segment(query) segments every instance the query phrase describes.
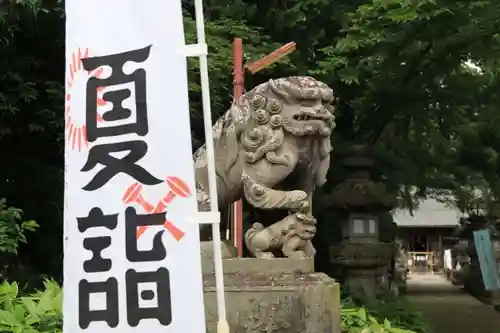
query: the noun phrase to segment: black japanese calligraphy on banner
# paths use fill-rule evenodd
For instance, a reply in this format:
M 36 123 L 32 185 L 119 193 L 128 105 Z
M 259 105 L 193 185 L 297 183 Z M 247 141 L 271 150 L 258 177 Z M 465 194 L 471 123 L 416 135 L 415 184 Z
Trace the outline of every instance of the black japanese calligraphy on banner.
M 162 325 L 166 326 L 170 324 L 172 320 L 171 298 L 170 285 L 170 273 L 166 268 L 162 267 L 156 271 L 148 272 L 138 272 L 132 269 L 127 270 L 126 275 L 127 305 L 127 319 L 130 326 L 137 326 L 142 319 L 153 318 L 157 319 Z M 139 290 L 140 284 L 151 284 L 155 284 L 156 290 L 147 289 Z M 140 302 L 139 297 L 144 302 L 150 303 L 144 306 L 140 306 Z
M 84 0 L 65 0 L 66 26 L 65 125 L 64 282 L 64 333 L 147 333 L 206 332 L 199 247 L 198 226 L 189 222 L 196 214 L 195 176 L 193 167 L 186 53 L 192 52 L 185 42 L 182 19 L 182 5 L 180 1 Z M 97 13 L 101 19 L 92 19 Z
M 83 247 L 92 252 L 92 259 L 84 261 L 83 266 L 85 272 L 90 273 L 110 271 L 112 264 L 111 259 L 106 259 L 102 257 L 102 251 L 111 245 L 111 236 L 99 236 L 95 237 L 84 238 Z M 112 231 L 117 227 L 118 219 L 118 214 L 104 215 L 103 211 L 98 207 L 94 207 L 89 213 L 87 217 L 83 217 L 77 218 L 79 232 L 84 232 L 91 228 L 98 228 L 102 227 Z
M 112 266 L 112 259 L 102 258 L 102 251 L 107 248 L 111 245 L 111 236 L 101 236 L 95 237 L 85 238 L 83 244 L 84 248 L 92 252 L 92 259 L 84 261 L 83 266 L 85 272 L 89 273 L 102 272 L 109 271 Z
M 79 299 L 79 326 L 83 329 L 88 328 L 91 322 L 97 322 L 102 321 L 106 322 L 109 327 L 116 327 L 119 323 L 119 307 L 118 282 L 116 278 L 112 277 L 103 282 L 90 282 L 85 279 L 80 280 L 78 287 L 79 291 L 78 295 Z M 91 309 L 91 296 L 98 294 L 105 294 L 105 308 L 97 310 L 95 309 Z
M 170 274 L 168 270 L 162 267 L 154 271 L 137 271 L 129 268 L 125 274 L 126 304 L 127 319 L 129 326 L 136 327 L 142 319 L 157 319 L 160 324 L 167 326 L 171 323 L 172 319 L 170 284 Z M 119 322 L 119 297 L 118 293 L 119 283 L 117 277 L 111 276 L 104 281 L 90 282 L 85 278 L 80 280 L 78 285 L 79 305 L 79 326 L 85 330 L 92 322 L 104 322 L 111 328 L 118 326 Z M 167 252 L 162 240 L 163 228 L 153 237 L 151 250 L 139 250 L 136 236 L 138 227 L 149 226 L 163 226 L 166 213 L 138 214 L 134 207 L 127 207 L 125 211 L 125 235 L 126 257 L 131 262 L 143 262 L 160 261 L 166 258 Z M 112 267 L 112 259 L 102 257 L 102 251 L 110 247 L 112 242 L 112 237 L 105 235 L 91 237 L 85 237 L 83 241 L 83 247 L 92 253 L 92 258 L 83 262 L 83 271 L 89 274 L 100 272 L 109 272 Z M 105 214 L 99 207 L 93 207 L 87 217 L 81 217 L 77 218 L 79 232 L 84 233 L 90 229 L 97 228 L 103 232 L 111 232 L 117 228 L 119 214 Z M 101 295 L 99 304 L 91 304 L 92 295 Z
M 116 277 L 109 277 L 106 281 L 100 282 L 90 282 L 86 279 L 81 279 L 78 284 L 79 306 L 79 326 L 84 330 L 93 322 L 105 321 L 109 327 L 117 327 L 119 319 L 118 281 Z M 111 236 L 107 235 L 92 237 L 85 237 L 82 244 L 85 249 L 92 252 L 92 258 L 83 262 L 83 269 L 85 273 L 107 272 L 111 270 L 112 266 L 112 259 L 102 257 L 102 251 L 111 246 L 112 240 Z M 103 211 L 98 207 L 93 207 L 86 217 L 77 217 L 78 229 L 82 234 L 91 229 L 96 228 L 108 233 L 116 229 L 118 222 L 118 214 L 111 214 L 105 215 Z M 105 299 L 105 304 L 104 309 L 94 309 L 91 301 L 92 295 L 104 295 Z
M 89 150 L 88 160 L 81 170 L 84 172 L 91 171 L 99 164 L 104 165 L 104 168 L 97 172 L 93 179 L 81 189 L 88 191 L 94 191 L 102 187 L 114 177 L 120 173 L 127 174 L 142 184 L 151 185 L 161 184 L 163 181 L 155 177 L 145 169 L 136 163 L 142 159 L 147 154 L 147 144 L 143 141 L 129 141 L 125 142 L 106 144 L 94 146 Z M 121 152 L 129 152 L 125 156 L 120 159 L 110 154 Z
M 125 134 L 135 133 L 140 136 L 145 136 L 148 132 L 148 115 L 146 90 L 146 71 L 141 68 L 136 70 L 130 74 L 126 74 L 123 70 L 123 66 L 128 62 L 142 63 L 148 59 L 150 53 L 151 45 L 140 49 L 105 56 L 91 57 L 81 60 L 86 71 L 92 71 L 103 66 L 109 66 L 112 71 L 108 78 L 100 78 L 92 77 L 87 81 L 86 109 L 87 138 L 89 142 L 94 142 L 100 137 L 104 137 L 117 136 Z M 98 88 L 102 87 L 107 88 L 114 87 L 127 83 L 134 83 L 135 93 L 136 120 L 130 123 L 112 126 L 97 126 L 97 106 L 95 102 L 98 96 Z M 103 96 L 103 100 L 112 103 L 112 109 L 106 112 L 102 115 L 102 119 L 106 122 L 110 122 L 127 119 L 132 115 L 132 111 L 123 107 L 122 102 L 133 94 L 130 89 L 124 88 L 107 91 Z
M 81 59 L 84 68 L 89 72 L 101 68 L 111 68 L 110 76 L 90 77 L 87 82 L 86 95 L 86 139 L 90 142 L 94 142 L 103 137 L 114 137 L 129 134 L 144 136 L 149 132 L 148 119 L 146 75 L 146 70 L 142 68 L 137 69 L 129 74 L 125 73 L 124 68 L 126 62 L 143 63 L 148 59 L 152 45 L 140 49 L 114 54 Z M 138 182 L 147 185 L 155 185 L 162 182 L 137 163 L 146 155 L 148 147 L 145 141 L 134 140 L 96 145 L 90 148 L 87 162 L 80 171 L 87 172 L 93 170 L 98 164 L 105 165 L 83 189 L 87 191 L 94 191 L 102 187 L 114 177 L 120 173 L 128 174 Z M 95 102 L 98 96 L 98 91 L 103 88 L 108 89 L 101 98 L 112 105 L 111 110 L 105 111 L 102 115 L 102 121 L 98 127 L 97 116 L 97 106 Z M 125 108 L 123 102 L 132 96 L 132 91 L 128 88 L 122 86 L 127 83 L 132 83 L 134 88 L 135 118 L 131 120 L 133 114 L 132 110 Z M 123 158 L 117 158 L 111 154 L 128 152 Z
M 87 217 L 78 217 L 77 220 L 78 226 L 78 230 L 82 233 L 91 228 L 103 227 L 109 230 L 113 230 L 117 227 L 118 221 L 118 214 L 114 214 L 106 215 L 103 213 L 102 209 L 98 207 L 93 207 L 90 211 Z
M 145 226 L 163 226 L 165 219 L 165 213 L 138 215 L 134 207 L 128 207 L 125 212 L 125 221 L 126 237 L 125 241 L 126 249 L 126 257 L 131 262 L 147 262 L 163 260 L 166 256 L 167 252 L 162 240 L 162 237 L 165 230 L 163 228 L 154 236 L 151 250 L 139 251 L 137 245 L 137 228 Z

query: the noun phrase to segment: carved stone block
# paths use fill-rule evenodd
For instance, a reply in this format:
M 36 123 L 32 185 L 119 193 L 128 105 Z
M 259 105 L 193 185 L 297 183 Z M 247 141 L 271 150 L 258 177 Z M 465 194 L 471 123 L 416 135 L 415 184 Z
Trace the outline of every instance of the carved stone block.
M 203 241 L 201 242 L 200 243 L 200 250 L 202 261 L 213 261 L 213 242 L 211 241 Z M 236 257 L 236 250 L 232 244 L 228 241 L 221 241 L 221 250 L 222 258 L 224 259 L 229 258 Z
M 330 246 L 330 262 L 334 264 L 348 267 L 361 268 L 375 268 L 385 266 L 389 264 L 394 250 L 393 245 L 389 243 L 383 243 L 379 242 L 375 243 L 364 243 L 344 242 L 337 245 Z
M 231 333 L 340 333 L 340 295 L 339 284 L 324 274 L 311 272 L 313 266 L 311 259 L 301 259 L 294 264 L 292 259 L 284 259 L 278 258 L 269 260 L 250 258 L 243 259 L 224 259 L 225 273 L 224 277 L 227 313 Z M 207 274 L 205 269 L 204 279 L 205 307 L 208 333 L 216 333 L 217 317 L 215 278 L 213 271 Z M 236 265 L 235 261 L 242 261 Z
M 247 258 L 224 258 L 223 263 L 223 269 L 225 274 L 253 273 L 280 274 L 285 272 L 292 273 L 300 273 L 305 274 L 314 272 L 314 261 L 309 258 L 299 259 L 281 258 L 277 258 L 269 260 L 265 259 Z M 214 274 L 215 271 L 213 258 L 203 258 L 202 263 L 202 268 L 203 274 Z

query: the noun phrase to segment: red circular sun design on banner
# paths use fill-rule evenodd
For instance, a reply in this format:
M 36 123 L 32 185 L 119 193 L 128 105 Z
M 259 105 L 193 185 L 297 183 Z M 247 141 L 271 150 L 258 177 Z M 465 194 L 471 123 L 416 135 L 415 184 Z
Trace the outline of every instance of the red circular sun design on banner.
M 86 91 L 85 87 L 88 80 L 92 77 L 98 78 L 102 76 L 104 71 L 102 67 L 90 72 L 83 69 L 82 59 L 88 58 L 89 54 L 88 47 L 84 50 L 79 48 L 72 53 L 72 58 L 69 63 L 66 80 L 66 107 L 65 114 L 67 137 L 67 143 L 72 150 L 78 149 L 79 153 L 83 148 L 88 149 L 88 142 L 86 134 L 85 111 L 86 100 L 85 99 Z M 97 107 L 102 107 L 108 103 L 102 97 L 104 87 L 98 87 L 98 97 L 96 101 Z M 99 113 L 96 115 L 98 123 L 104 121 Z M 80 99 L 77 101 L 74 99 Z

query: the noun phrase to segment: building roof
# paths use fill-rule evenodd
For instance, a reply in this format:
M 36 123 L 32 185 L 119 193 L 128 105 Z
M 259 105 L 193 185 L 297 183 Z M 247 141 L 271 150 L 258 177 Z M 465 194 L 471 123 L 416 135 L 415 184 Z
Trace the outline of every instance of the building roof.
M 458 209 L 451 207 L 434 199 L 426 199 L 421 201 L 417 210 L 413 211 L 413 217 L 408 210 L 396 209 L 393 214 L 394 222 L 401 227 L 454 227 L 459 225 L 459 218 L 463 215 Z

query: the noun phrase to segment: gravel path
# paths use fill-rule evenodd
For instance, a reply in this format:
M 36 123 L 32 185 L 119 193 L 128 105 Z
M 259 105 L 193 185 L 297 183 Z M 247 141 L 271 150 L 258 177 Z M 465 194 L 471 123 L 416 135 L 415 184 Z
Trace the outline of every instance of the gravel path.
M 473 297 L 465 293 L 459 288 L 454 286 L 442 276 L 438 275 L 422 275 L 412 274 L 408 281 L 408 289 L 407 298 L 414 304 L 417 309 L 423 313 L 427 321 L 432 328 L 434 333 L 500 333 L 500 313 L 495 311 L 491 306 L 485 305 Z

